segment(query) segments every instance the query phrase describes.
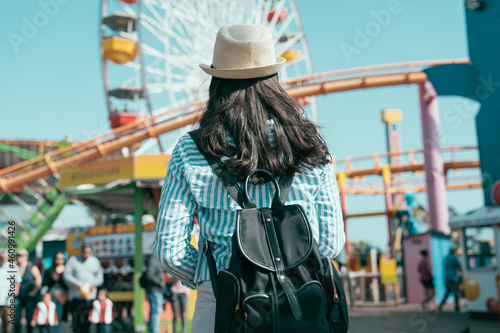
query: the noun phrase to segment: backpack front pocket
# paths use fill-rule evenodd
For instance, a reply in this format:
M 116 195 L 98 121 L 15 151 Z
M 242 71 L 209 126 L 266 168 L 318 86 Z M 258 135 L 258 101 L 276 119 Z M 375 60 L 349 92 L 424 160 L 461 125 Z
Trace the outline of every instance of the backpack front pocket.
M 236 319 L 240 313 L 240 309 L 239 305 L 240 301 L 241 288 L 238 280 L 234 274 L 226 270 L 221 270 L 218 275 L 218 286 L 216 300 L 217 298 L 216 307 L 216 321 L 217 325 L 216 329 L 216 333 L 220 333 L 235 332 L 234 326 L 238 323 Z
M 279 295 L 280 311 L 280 331 L 290 333 L 313 332 L 330 332 L 330 326 L 327 320 L 327 309 L 328 309 L 324 292 L 322 285 L 317 281 L 310 281 L 301 286 L 296 292 L 303 314 L 302 319 L 298 321 L 293 315 L 289 303 L 284 294 Z

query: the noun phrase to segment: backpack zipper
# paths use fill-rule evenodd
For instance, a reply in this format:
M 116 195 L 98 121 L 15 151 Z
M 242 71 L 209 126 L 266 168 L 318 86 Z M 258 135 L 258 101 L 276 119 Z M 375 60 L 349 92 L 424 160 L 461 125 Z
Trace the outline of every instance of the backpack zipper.
M 256 294 L 248 296 L 243 300 L 243 303 L 245 303 L 248 299 L 256 297 L 270 298 L 269 295 L 262 293 L 258 293 L 260 294 Z
M 332 261 L 329 259 L 328 258 L 330 272 L 332 285 L 333 285 L 334 299 L 335 301 L 339 301 L 339 297 L 336 288 L 334 278 L 334 273 L 333 269 L 334 269 Z

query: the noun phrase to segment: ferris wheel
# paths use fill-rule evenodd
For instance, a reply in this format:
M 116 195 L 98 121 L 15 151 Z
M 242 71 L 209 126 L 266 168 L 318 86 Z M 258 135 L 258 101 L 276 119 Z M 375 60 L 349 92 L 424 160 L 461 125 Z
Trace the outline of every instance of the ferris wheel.
M 241 24 L 260 24 L 268 26 L 273 34 L 275 45 L 276 55 L 287 59 L 286 65 L 280 73 L 280 80 L 285 81 L 312 74 L 312 68 L 306 38 L 294 0 L 110 0 L 102 0 L 101 13 L 101 29 L 102 71 L 104 87 L 111 128 L 138 121 L 144 116 L 155 115 L 198 101 L 204 101 L 208 96 L 208 76 L 197 66 L 202 63 L 211 63 L 214 41 L 218 29 L 223 26 Z M 314 98 L 306 99 L 302 98 L 298 101 L 305 105 L 307 113 L 317 122 L 317 106 Z M 145 144 L 138 150 L 143 151 L 155 145 L 163 152 L 162 142 L 158 139 Z

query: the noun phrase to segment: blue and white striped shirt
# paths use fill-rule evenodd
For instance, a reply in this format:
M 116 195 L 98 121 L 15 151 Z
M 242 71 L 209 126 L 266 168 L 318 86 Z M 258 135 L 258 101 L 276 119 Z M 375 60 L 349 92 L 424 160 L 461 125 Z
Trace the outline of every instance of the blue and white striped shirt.
M 197 251 L 190 243 L 190 235 L 194 225 L 193 216 L 197 213 L 200 230 L 199 245 L 206 240 L 212 243 L 211 247 L 217 264 L 217 270 L 228 268 L 231 255 L 231 239 L 236 227 L 236 212 L 240 208 L 221 183 L 189 135 L 185 134 L 181 137 L 172 154 L 161 196 L 153 252 L 160 263 L 169 273 L 194 290 L 199 282 L 210 280 L 206 257 L 203 251 Z M 299 204 L 303 207 L 310 222 L 314 237 L 318 244 L 321 256 L 335 258 L 341 251 L 345 242 L 345 237 L 338 188 L 332 164 L 328 164 L 296 174 L 286 204 Z M 270 207 L 274 191 L 272 183 L 249 185 L 249 194 L 255 201 L 259 207 Z M 269 121 L 271 143 L 274 137 L 274 124 Z

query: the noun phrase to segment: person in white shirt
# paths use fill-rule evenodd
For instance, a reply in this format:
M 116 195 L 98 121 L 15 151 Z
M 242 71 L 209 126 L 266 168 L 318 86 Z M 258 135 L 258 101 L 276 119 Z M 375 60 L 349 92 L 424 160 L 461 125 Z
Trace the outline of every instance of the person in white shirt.
M 64 281 L 69 288 L 69 308 L 71 312 L 73 320 L 72 326 L 74 332 L 88 332 L 90 324 L 88 317 L 92 301 L 96 298 L 97 289 L 103 282 L 103 271 L 99 259 L 92 255 L 93 252 L 90 246 L 84 244 L 81 256 L 73 256 L 68 261 L 63 276 Z
M 113 315 L 113 305 L 112 301 L 108 298 L 107 289 L 100 289 L 97 295 L 97 299 L 93 301 L 91 309 L 89 313 L 89 322 L 96 324 L 96 333 L 111 333 L 112 329 Z
M 31 322 L 31 327 L 37 327 L 39 333 L 53 333 L 55 328 L 58 324 L 59 320 L 56 313 L 56 306 L 52 299 L 51 293 L 46 292 L 42 297 L 42 301 L 38 302 L 33 315 Z

